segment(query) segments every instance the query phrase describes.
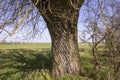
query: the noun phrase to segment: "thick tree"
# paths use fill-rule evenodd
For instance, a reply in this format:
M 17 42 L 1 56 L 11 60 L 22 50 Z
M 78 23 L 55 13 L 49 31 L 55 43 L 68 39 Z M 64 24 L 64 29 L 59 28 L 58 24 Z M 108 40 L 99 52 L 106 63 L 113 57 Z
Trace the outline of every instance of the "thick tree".
M 6 15 L 0 15 L 1 19 L 2 19 L 3 16 L 8 17 L 10 18 L 3 18 L 4 19 L 1 25 L 3 27 L 0 27 L 2 29 L 1 32 L 4 30 L 5 31 L 11 35 L 15 33 L 15 32 L 27 17 L 26 24 L 28 24 L 27 21 L 34 23 L 33 22 L 33 18 L 35 17 L 40 17 L 38 16 L 33 16 L 37 14 L 36 13 L 30 14 L 31 11 L 36 7 L 38 11 L 43 17 L 47 25 L 48 30 L 49 30 L 52 41 L 52 51 L 53 63 L 53 67 L 51 71 L 52 75 L 52 77 L 63 77 L 67 75 L 75 74 L 79 74 L 81 70 L 80 67 L 80 58 L 78 50 L 78 43 L 77 36 L 78 38 L 77 31 L 77 23 L 79 14 L 79 10 L 84 0 L 30 0 L 32 1 L 26 0 L 16 0 L 15 2 L 11 0 L 5 0 L 5 1 L 1 1 L 1 10 L 0 12 L 4 11 L 4 13 L 2 14 L 6 13 Z M 14 29 L 10 32 L 8 32 L 5 28 L 6 25 L 10 25 L 8 24 L 15 24 L 15 25 Z M 27 18 L 28 16 L 26 15 L 31 15 L 34 17 L 30 18 L 32 17 Z M 28 8 L 32 6 L 32 10 L 31 8 Z M 36 18 L 36 20 L 40 20 L 37 18 Z M 33 3 L 34 4 L 34 8 L 33 5 Z M 9 16 L 8 14 L 9 12 Z M 6 5 L 5 3 L 6 2 Z M 7 5 L 9 6 L 6 6 Z M 35 21 L 34 22 L 35 24 Z
M 55 77 L 62 77 L 66 75 L 75 74 L 81 73 L 80 72 L 80 58 L 78 50 L 77 32 L 77 24 L 79 13 L 79 9 L 81 5 L 83 2 L 83 0 L 53 0 L 49 0 L 46 2 L 43 0 L 42 0 L 38 2 L 36 6 L 41 13 L 43 13 L 43 14 L 42 15 L 47 24 L 47 26 L 49 30 L 52 41 L 52 49 L 53 63 L 52 76 Z M 44 13 L 42 12 L 43 10 L 44 8 L 46 11 Z

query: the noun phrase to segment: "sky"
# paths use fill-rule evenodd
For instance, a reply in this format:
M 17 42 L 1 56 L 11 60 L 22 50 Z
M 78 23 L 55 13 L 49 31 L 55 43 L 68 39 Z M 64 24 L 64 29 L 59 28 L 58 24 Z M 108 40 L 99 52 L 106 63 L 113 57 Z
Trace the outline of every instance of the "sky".
M 51 40 L 48 29 L 46 28 L 43 33 L 38 35 L 37 33 L 36 37 L 27 38 L 22 36 L 24 35 L 20 35 L 23 34 L 27 32 L 27 29 L 24 29 L 24 31 L 20 31 L 11 36 L 7 37 L 6 40 L 8 42 L 46 42 L 44 43 L 49 42 L 51 42 Z M 88 25 L 84 22 L 82 22 L 86 17 L 87 19 L 88 14 L 87 16 L 87 13 L 85 9 L 86 8 L 83 4 L 79 12 L 80 14 L 79 13 L 78 23 L 77 27 L 78 27 L 78 41 L 81 42 L 80 38 L 79 37 L 80 35 L 81 37 L 81 33 L 79 33 L 87 27 L 84 26 Z M 97 9 L 97 5 L 96 4 L 98 0 L 91 0 L 90 4 L 93 5 L 90 7 L 92 7 L 96 10 Z M 40 24 L 39 22 L 40 27 L 46 27 L 46 25 L 42 17 L 41 18 Z M 5 35 L 4 31 L 3 33 L 0 33 L 0 41 L 2 41 L 4 39 Z M 110 11 L 108 11 L 109 13 L 107 14 L 110 14 L 111 10 L 109 6 L 108 8 L 108 5 L 106 5 L 108 9 L 106 9 Z M 29 25 L 29 24 L 25 27 L 28 27 L 28 29 L 32 27 L 30 26 Z M 10 30 L 9 31 L 14 28 L 13 26 L 13 28 L 9 28 L 6 30 Z M 91 14 L 90 14 L 93 18 L 94 20 L 94 16 Z M 90 37 L 89 36 L 88 34 L 86 38 Z M 120 0 L 116 0 L 116 1 L 120 1 Z M 105 0 L 107 1 L 108 1 L 110 0 Z M 111 2 L 108 3 L 111 4 Z M 104 1 L 104 0 L 100 0 L 103 1 Z M 105 7 L 105 2 L 104 5 Z M 90 10 L 89 12 L 91 13 Z M 5 0 L 7 1 L 9 0 Z
M 9 36 L 6 38 L 7 43 L 8 42 L 39 42 L 42 43 L 40 42 L 45 43 L 49 42 L 47 43 L 51 42 L 51 40 L 48 29 L 46 28 L 42 34 L 41 35 L 37 35 L 36 39 L 34 36 L 34 38 L 30 38 L 20 37 L 22 36 L 20 32 L 13 34 L 15 35 Z M 82 13 L 82 7 L 80 12 L 79 10 L 80 16 L 79 14 L 78 25 L 78 37 L 80 34 L 79 30 L 80 31 L 82 31 L 84 29 L 84 25 L 81 21 L 82 17 L 84 17 Z M 5 35 L 4 31 L 1 35 L 0 33 L 0 41 L 2 41 L 4 39 Z M 40 23 L 40 27 L 41 26 L 45 27 L 46 25 L 44 21 L 42 17 L 41 18 L 43 21 L 44 22 Z M 79 36 L 78 38 L 79 43 L 80 41 Z
M 13 35 L 6 38 L 6 41 L 9 42 L 40 42 L 45 43 L 49 42 L 47 43 L 51 42 L 51 40 L 48 29 L 46 28 L 42 34 L 40 35 L 38 36 L 40 37 L 32 38 L 27 38 L 21 37 L 20 33 L 17 33 Z M 80 31 L 82 31 L 84 29 L 84 25 L 83 25 L 81 21 L 80 23 L 80 19 L 79 17 L 78 24 L 78 31 L 79 29 L 78 34 L 79 36 L 80 34 L 79 30 Z M 5 37 L 4 34 L 2 34 L 4 35 L 0 34 L 0 41 Z M 78 36 L 78 38 L 79 43 L 80 41 Z M 45 26 L 44 24 L 43 26 Z

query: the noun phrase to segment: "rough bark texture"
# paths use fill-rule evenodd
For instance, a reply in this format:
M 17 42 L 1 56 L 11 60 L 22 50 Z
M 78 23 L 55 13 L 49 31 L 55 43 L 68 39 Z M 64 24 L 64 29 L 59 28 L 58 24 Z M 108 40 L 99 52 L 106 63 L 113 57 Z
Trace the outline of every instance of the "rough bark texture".
M 46 2 L 43 0 L 42 2 L 37 5 L 36 5 L 39 10 L 41 13 L 47 24 L 47 26 L 49 30 L 52 41 L 52 46 L 53 64 L 52 73 L 52 77 L 63 77 L 67 75 L 75 74 L 79 74 L 81 70 L 80 69 L 80 58 L 78 50 L 77 30 L 77 24 L 79 13 L 79 9 L 83 1 L 84 0 L 48 0 L 48 2 Z M 43 9 L 45 10 L 43 13 Z M 42 7 L 39 6 L 41 5 Z
M 74 32 L 72 31 L 69 32 L 69 31 L 66 30 L 68 29 L 64 30 L 64 28 L 59 28 L 63 26 L 59 26 L 60 24 L 59 25 L 55 24 L 55 28 L 56 27 L 59 29 L 54 28 L 56 29 L 51 28 L 53 29 L 50 29 L 50 33 L 52 31 L 51 35 L 52 41 L 52 49 L 54 61 L 53 66 L 52 75 L 53 77 L 57 77 L 61 76 L 62 77 L 66 75 L 73 74 L 78 74 L 80 71 L 80 59 L 78 51 L 78 49 L 77 36 L 76 31 L 77 33 L 76 28 Z
M 114 62 L 114 79 L 116 80 L 120 80 L 120 62 L 116 62 L 115 64 Z

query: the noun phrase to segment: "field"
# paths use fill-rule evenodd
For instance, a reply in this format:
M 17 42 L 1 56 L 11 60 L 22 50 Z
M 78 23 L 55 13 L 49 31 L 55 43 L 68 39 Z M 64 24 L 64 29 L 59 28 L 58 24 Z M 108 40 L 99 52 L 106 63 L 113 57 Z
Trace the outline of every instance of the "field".
M 51 55 L 50 49 L 51 45 L 50 43 L 24 43 L 22 44 L 0 44 L 0 80 L 54 80 L 50 78 L 50 74 L 49 70 L 50 70 L 52 66 Z M 93 57 L 91 53 L 91 49 L 89 45 L 87 44 L 79 44 L 79 50 L 81 58 L 82 70 L 82 71 L 81 75 L 75 75 L 69 76 L 64 78 L 56 79 L 55 80 L 87 80 L 88 77 L 91 80 L 103 80 L 102 78 L 104 77 L 105 79 L 107 72 L 107 70 L 103 68 L 96 72 L 93 72 Z M 101 61 L 103 61 L 106 59 L 103 57 L 102 56 Z M 98 76 L 99 74 L 99 78 Z
M 51 47 L 51 44 L 49 43 L 21 43 L 9 44 L 11 43 L 6 44 L 2 43 L 4 44 L 0 44 L 0 48 L 1 50 L 6 49 L 47 49 Z
M 41 49 L 46 48 L 44 49 L 49 48 L 51 47 L 51 43 L 12 43 L 14 44 L 10 43 L 7 43 L 3 44 L 5 43 L 0 43 L 0 50 L 3 49 Z M 79 44 L 79 48 L 90 48 L 89 44 L 85 43 L 79 43 L 78 46 Z

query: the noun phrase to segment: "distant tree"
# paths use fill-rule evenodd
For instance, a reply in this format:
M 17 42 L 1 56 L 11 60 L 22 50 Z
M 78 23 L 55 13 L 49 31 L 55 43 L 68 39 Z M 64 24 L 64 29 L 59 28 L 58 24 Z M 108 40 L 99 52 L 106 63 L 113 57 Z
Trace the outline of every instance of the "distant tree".
M 97 67 L 101 66 L 98 60 L 99 60 L 100 54 L 98 54 L 99 52 L 97 50 L 100 43 L 104 42 L 105 53 L 101 53 L 104 54 L 106 54 L 106 61 L 103 62 L 107 64 L 103 64 L 106 66 L 107 66 L 106 76 L 107 80 L 109 80 L 113 79 L 113 77 L 110 76 L 113 75 L 110 71 L 112 68 L 114 71 L 114 76 L 114 80 L 118 80 L 120 79 L 119 75 L 120 75 L 119 71 L 120 69 L 120 60 L 119 62 L 120 54 L 120 50 L 117 48 L 120 48 L 120 37 L 119 39 L 120 33 L 120 21 L 119 23 L 120 17 L 120 1 L 118 0 L 99 0 L 93 1 L 95 0 L 89 0 L 91 1 L 87 3 L 85 7 L 85 14 L 86 14 L 83 20 L 86 26 L 86 29 L 83 31 L 89 34 L 90 37 L 87 37 L 89 38 L 85 40 L 91 40 L 92 46 L 92 50 L 94 61 L 94 69 L 96 72 L 97 68 Z M 114 69 L 113 68 L 114 65 Z
M 0 43 L 4 43 L 8 42 L 4 39 L 0 41 Z

